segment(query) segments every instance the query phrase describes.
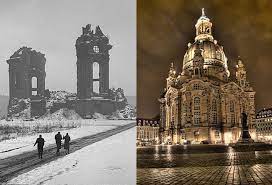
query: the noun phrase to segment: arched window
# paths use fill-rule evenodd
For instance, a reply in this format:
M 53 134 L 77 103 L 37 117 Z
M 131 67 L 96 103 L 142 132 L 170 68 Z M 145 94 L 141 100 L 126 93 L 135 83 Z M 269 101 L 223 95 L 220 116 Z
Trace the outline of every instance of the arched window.
M 195 97 L 194 100 L 194 110 L 200 110 L 200 98 L 199 97 Z
M 99 69 L 100 71 L 99 66 L 100 68 L 99 63 L 95 62 L 93 64 L 93 81 L 94 79 L 92 86 L 93 84 L 93 92 L 99 94 L 100 90 L 99 92 L 100 87 L 99 78 L 100 78 Z
M 32 95 L 35 96 L 38 94 L 37 91 L 38 84 L 37 77 L 32 77 L 31 81 Z
M 99 63 L 95 62 L 94 62 L 93 65 L 93 79 L 98 79 L 99 77 L 99 66 L 100 68 Z

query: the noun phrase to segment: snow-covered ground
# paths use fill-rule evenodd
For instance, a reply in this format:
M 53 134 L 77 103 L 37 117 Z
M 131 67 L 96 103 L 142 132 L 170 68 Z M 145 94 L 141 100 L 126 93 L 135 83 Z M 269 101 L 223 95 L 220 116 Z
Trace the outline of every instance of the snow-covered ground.
M 125 120 L 89 120 L 87 125 L 87 122 L 84 122 L 83 126 L 78 128 L 75 128 L 67 130 L 62 130 L 60 134 L 64 135 L 68 132 L 71 138 L 71 139 L 75 139 L 86 136 L 91 135 L 105 131 L 116 127 L 122 125 L 127 124 L 133 122 L 130 120 L 131 121 Z M 28 151 L 35 150 L 37 149 L 33 145 L 39 135 L 39 133 L 35 134 L 37 135 L 32 135 L 20 137 L 18 137 L 14 139 L 5 140 L 0 142 L 0 159 L 1 159 L 15 155 L 20 154 Z M 52 133 L 41 133 L 46 142 L 45 143 L 45 147 L 51 144 L 55 143 L 54 135 L 55 137 L 56 132 Z M 17 148 L 19 149 L 14 149 Z
M 136 146 L 135 142 L 136 134 L 136 127 L 128 130 L 88 146 L 81 149 L 62 158 L 60 158 L 47 164 L 32 170 L 17 177 L 9 181 L 8 184 L 26 184 L 37 185 L 35 184 L 44 185 L 132 185 L 136 184 Z

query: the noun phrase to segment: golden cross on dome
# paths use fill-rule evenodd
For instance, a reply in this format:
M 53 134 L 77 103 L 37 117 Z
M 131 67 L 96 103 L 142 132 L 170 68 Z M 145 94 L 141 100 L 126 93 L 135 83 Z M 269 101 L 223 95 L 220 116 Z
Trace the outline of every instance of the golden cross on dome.
M 206 9 L 202 8 L 202 16 L 205 16 L 205 10 Z

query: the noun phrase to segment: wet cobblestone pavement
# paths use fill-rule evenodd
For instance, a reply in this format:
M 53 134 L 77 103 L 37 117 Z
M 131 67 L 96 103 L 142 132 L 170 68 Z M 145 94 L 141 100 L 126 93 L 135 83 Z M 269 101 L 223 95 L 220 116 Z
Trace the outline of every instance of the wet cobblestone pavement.
M 219 145 L 196 145 L 194 146 L 165 146 L 145 147 L 137 149 L 137 184 L 142 185 L 157 184 L 155 185 L 164 184 L 178 185 L 189 184 L 258 184 L 272 184 L 272 151 L 262 151 L 240 152 L 236 152 L 230 147 Z

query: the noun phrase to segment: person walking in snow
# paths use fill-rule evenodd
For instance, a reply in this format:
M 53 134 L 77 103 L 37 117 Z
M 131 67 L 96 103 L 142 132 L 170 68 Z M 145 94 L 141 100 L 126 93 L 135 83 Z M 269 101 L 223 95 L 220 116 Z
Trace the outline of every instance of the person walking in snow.
M 39 135 L 39 138 L 37 138 L 35 143 L 34 146 L 37 144 L 38 154 L 39 158 L 42 159 L 43 151 L 44 143 L 45 141 L 42 137 L 42 135 Z
M 64 149 L 66 150 L 66 154 L 69 154 L 70 143 L 70 139 L 71 140 L 69 135 L 68 134 L 67 132 L 66 134 L 63 138 L 64 142 Z
M 56 146 L 57 144 L 57 150 L 56 154 L 59 155 L 60 155 L 61 143 L 62 143 L 61 140 L 62 142 L 62 137 L 59 131 L 55 136 Z

